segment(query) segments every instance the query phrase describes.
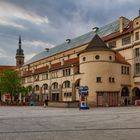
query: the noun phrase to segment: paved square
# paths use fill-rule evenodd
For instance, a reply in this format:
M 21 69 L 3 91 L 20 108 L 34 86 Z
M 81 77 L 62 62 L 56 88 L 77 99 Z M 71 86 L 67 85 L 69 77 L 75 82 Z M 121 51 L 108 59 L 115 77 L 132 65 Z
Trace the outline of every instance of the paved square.
M 0 140 L 133 140 L 140 140 L 140 107 L 127 107 L 105 108 L 98 108 L 87 110 L 81 110 L 69 108 L 54 108 L 32 107 L 0 107 Z

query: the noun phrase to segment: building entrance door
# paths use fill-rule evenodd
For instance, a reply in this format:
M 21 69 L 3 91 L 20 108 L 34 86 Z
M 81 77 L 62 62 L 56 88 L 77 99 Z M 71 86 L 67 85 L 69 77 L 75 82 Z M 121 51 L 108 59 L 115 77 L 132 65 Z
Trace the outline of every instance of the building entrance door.
M 103 97 L 103 93 L 97 93 L 97 106 L 100 106 L 98 107 L 103 106 L 104 106 Z
M 52 101 L 59 101 L 59 93 L 52 93 Z
M 118 106 L 118 99 L 119 95 L 118 97 L 118 92 L 97 92 L 97 106 Z
M 116 93 L 111 93 L 107 94 L 109 95 L 109 106 L 118 106 L 118 94 Z

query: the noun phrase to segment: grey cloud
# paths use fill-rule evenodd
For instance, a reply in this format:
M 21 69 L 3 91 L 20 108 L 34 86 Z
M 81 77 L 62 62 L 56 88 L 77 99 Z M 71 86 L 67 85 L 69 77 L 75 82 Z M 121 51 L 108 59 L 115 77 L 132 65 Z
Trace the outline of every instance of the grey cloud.
M 17 42 L 18 40 L 18 35 L 21 34 L 23 41 L 23 47 L 26 55 L 31 55 L 30 51 L 31 53 L 37 53 L 43 50 L 46 46 L 50 46 L 58 44 L 64 42 L 66 38 L 73 38 L 79 35 L 81 35 L 91 30 L 95 26 L 101 26 L 119 18 L 121 16 L 125 16 L 131 19 L 132 18 L 138 15 L 138 11 L 140 6 L 139 0 L 131 1 L 133 0 L 106 0 L 102 1 L 92 0 L 60 0 L 62 1 L 54 0 L 1 0 L 1 1 L 9 3 L 16 6 L 18 9 L 22 9 L 28 13 L 33 13 L 40 17 L 47 17 L 49 21 L 48 23 L 43 23 L 39 25 L 28 21 L 25 19 L 20 19 L 18 18 L 12 19 L 14 22 L 25 27 L 25 29 L 22 29 L 10 26 L 4 26 L 0 25 L 0 33 L 3 35 L 0 35 L 0 42 L 1 42 L 0 46 L 6 50 L 8 55 L 12 55 L 10 56 L 13 57 L 13 64 L 16 64 L 14 59 L 16 50 L 18 46 Z M 26 43 L 29 42 L 33 42 L 35 41 L 46 42 L 47 45 L 41 44 L 34 46 L 33 43 Z M 10 64 L 11 60 L 10 61 L 8 57 L 7 60 Z M 1 58 L 1 60 L 3 59 L 5 58 Z

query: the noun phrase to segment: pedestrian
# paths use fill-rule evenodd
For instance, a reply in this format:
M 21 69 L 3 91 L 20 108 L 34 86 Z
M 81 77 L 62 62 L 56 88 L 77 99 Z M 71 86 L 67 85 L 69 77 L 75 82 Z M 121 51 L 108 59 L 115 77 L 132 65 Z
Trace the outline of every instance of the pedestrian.
M 46 98 L 44 102 L 44 105 L 45 109 L 47 105 L 48 107 L 48 100 Z

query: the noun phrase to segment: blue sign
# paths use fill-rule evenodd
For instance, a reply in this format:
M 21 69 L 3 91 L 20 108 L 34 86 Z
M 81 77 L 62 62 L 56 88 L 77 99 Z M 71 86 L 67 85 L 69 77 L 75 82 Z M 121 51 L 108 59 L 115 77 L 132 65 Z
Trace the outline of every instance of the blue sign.
M 85 96 L 89 95 L 88 94 L 88 90 L 89 90 L 88 86 L 80 86 L 79 89 L 79 94 Z
M 88 86 L 80 86 L 79 88 L 80 102 L 80 107 L 78 108 L 83 109 L 89 109 L 88 105 L 87 107 L 87 102 L 88 90 L 89 90 Z

